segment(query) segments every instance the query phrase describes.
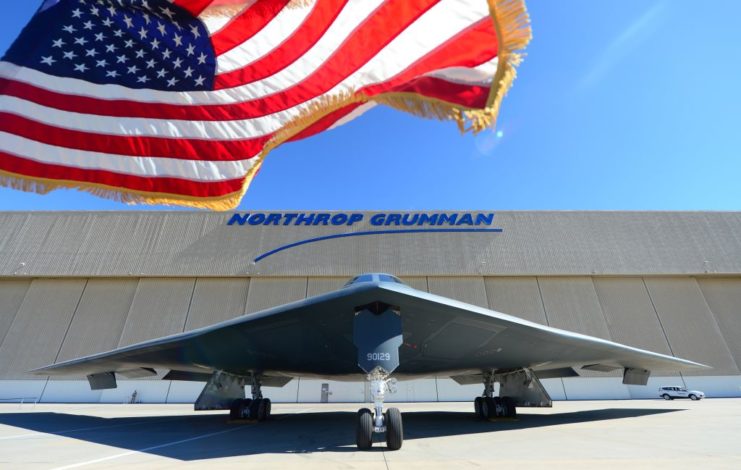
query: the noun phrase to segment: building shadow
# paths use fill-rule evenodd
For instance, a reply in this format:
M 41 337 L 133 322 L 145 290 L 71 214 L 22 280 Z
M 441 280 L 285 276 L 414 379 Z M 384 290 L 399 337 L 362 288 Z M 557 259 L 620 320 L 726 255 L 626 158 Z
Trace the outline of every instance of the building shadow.
M 184 461 L 265 454 L 332 452 L 355 452 L 355 436 L 356 412 L 316 412 L 275 414 L 271 420 L 263 423 L 228 423 L 225 415 L 218 414 L 108 418 L 60 413 L 0 413 L 0 424 L 51 435 L 167 457 Z M 487 422 L 475 419 L 473 413 L 457 412 L 403 412 L 405 440 L 499 432 L 586 422 L 630 418 L 680 411 L 676 409 L 600 409 L 596 410 L 546 414 L 520 413 L 517 420 Z M 371 451 L 386 451 L 385 444 L 381 435 Z M 13 436 L 0 438 L 2 444 L 12 446 Z M 43 439 L 48 436 L 31 436 L 39 441 L 39 445 L 44 445 Z M 30 439 L 26 433 L 18 439 Z

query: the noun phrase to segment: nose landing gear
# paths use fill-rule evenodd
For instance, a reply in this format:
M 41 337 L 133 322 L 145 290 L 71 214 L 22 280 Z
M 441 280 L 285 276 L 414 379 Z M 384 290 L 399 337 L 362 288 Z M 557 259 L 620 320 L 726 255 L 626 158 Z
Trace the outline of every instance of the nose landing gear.
M 383 413 L 383 404 L 386 392 L 390 390 L 388 376 L 382 368 L 377 367 L 367 376 L 370 381 L 371 393 L 374 404 L 374 412 L 367 408 L 363 408 L 358 411 L 356 441 L 358 449 L 365 450 L 372 448 L 374 433 L 385 433 L 388 450 L 397 450 L 401 448 L 403 441 L 403 424 L 400 409 L 392 407 Z

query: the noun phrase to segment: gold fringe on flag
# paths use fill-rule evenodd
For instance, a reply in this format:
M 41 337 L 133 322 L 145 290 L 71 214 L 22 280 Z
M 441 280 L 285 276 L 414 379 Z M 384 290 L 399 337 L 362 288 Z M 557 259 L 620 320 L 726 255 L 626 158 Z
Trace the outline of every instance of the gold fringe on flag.
M 419 116 L 455 121 L 461 132 L 471 131 L 475 133 L 495 126 L 500 105 L 516 76 L 516 69 L 524 57 L 520 51 L 525 48 L 531 37 L 530 21 L 523 0 L 487 0 L 498 39 L 497 68 L 490 90 L 486 107 L 482 109 L 467 108 L 441 100 L 422 96 L 412 93 L 387 93 L 369 97 L 361 93 L 346 92 L 335 96 L 326 96 L 310 105 L 296 118 L 279 130 L 256 157 L 256 161 L 245 177 L 241 190 L 224 196 L 212 198 L 192 197 L 174 194 L 144 192 L 92 183 L 28 177 L 22 175 L 0 171 L 0 185 L 29 192 L 45 194 L 60 187 L 81 190 L 100 197 L 130 204 L 153 204 L 176 205 L 220 211 L 233 210 L 238 206 L 251 182 L 269 152 L 329 114 L 351 104 L 372 101 Z M 216 15 L 224 14 L 228 8 L 243 8 L 244 5 L 212 7 L 210 13 Z M 289 5 L 296 8 L 305 7 L 318 0 L 292 0 Z

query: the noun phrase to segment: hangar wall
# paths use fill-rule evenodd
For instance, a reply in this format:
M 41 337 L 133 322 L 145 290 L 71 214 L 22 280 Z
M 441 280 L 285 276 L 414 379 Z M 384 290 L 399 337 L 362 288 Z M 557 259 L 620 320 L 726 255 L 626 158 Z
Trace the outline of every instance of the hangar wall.
M 188 212 L 0 212 L 0 400 L 83 401 L 127 402 L 136 389 L 139 400 L 150 402 L 193 402 L 203 384 L 157 380 L 119 380 L 118 390 L 90 391 L 85 380 L 52 380 L 27 373 L 33 368 L 173 333 L 185 331 L 335 289 L 359 272 L 384 271 L 399 275 L 413 287 L 535 321 L 709 364 L 713 370 L 650 379 L 648 387 L 624 386 L 618 374 L 584 373 L 582 377 L 544 381 L 554 399 L 654 397 L 659 385 L 686 385 L 704 390 L 709 396 L 741 396 L 741 213 L 693 212 L 437 212 L 423 213 L 427 220 L 450 218 L 487 221 L 473 231 L 442 232 L 439 223 L 416 224 L 414 233 L 404 231 L 398 221 L 422 219 L 418 213 L 332 212 L 304 215 L 356 220 L 353 224 L 291 223 L 253 223 L 249 220 L 289 220 L 289 212 L 256 214 Z M 395 400 L 469 400 L 481 391 L 479 386 L 460 386 L 445 377 L 399 382 Z M 320 401 L 321 381 L 301 379 L 267 393 L 278 401 Z M 368 397 L 363 384 L 330 382 L 330 401 L 362 401 Z

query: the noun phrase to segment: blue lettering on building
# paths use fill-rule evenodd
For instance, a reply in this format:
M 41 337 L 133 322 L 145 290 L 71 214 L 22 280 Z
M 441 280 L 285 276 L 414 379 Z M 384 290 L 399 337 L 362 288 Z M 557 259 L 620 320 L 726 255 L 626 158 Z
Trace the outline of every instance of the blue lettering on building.
M 361 213 L 347 213 L 343 212 L 331 213 L 327 212 L 273 213 L 253 212 L 255 213 L 234 213 L 230 217 L 226 225 L 251 226 L 346 226 L 350 227 L 363 222 L 365 215 Z M 410 213 L 392 213 L 376 213 L 370 216 L 368 222 L 371 226 L 380 227 L 395 227 L 399 226 L 432 227 L 485 226 L 493 225 L 494 213 L 451 212 L 429 213 L 418 212 Z

